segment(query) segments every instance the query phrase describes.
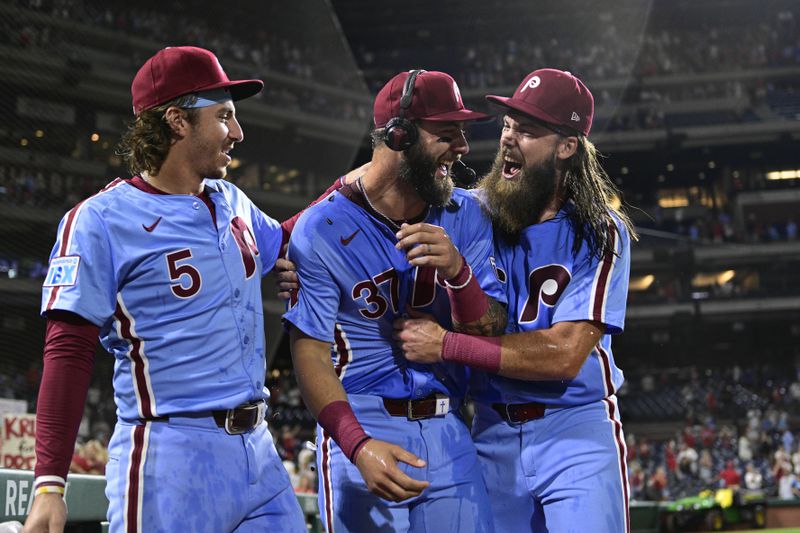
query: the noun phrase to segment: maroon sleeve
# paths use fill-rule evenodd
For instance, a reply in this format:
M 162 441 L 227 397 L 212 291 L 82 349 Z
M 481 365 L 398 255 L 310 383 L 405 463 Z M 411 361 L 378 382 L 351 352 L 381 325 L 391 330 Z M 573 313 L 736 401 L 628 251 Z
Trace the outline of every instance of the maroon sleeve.
M 36 479 L 42 476 L 56 476 L 66 479 L 90 383 L 99 331 L 99 327 L 73 313 L 61 312 L 51 312 L 48 316 L 44 350 L 44 365 L 36 412 L 36 438 L 35 447 L 37 460 L 35 468 Z
M 344 184 L 345 176 L 341 176 L 321 195 L 317 199 L 312 202 L 305 208 L 290 218 L 281 223 L 283 235 L 281 248 L 282 256 L 286 245 L 288 242 L 296 222 L 305 210 L 323 200 L 331 193 L 341 188 Z

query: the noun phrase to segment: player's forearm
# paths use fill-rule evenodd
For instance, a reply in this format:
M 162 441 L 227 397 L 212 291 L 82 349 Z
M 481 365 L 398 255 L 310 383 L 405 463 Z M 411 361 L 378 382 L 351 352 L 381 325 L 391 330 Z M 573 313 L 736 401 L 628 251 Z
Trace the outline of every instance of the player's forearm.
M 478 319 L 472 322 L 464 323 L 453 321 L 453 327 L 454 331 L 470 335 L 489 336 L 495 336 L 502 335 L 505 330 L 507 323 L 507 312 L 504 306 L 492 298 L 487 296 L 488 302 L 488 306 L 485 313 Z
M 347 396 L 332 366 L 330 355 L 330 344 L 306 336 L 295 327 L 293 327 L 290 336 L 293 366 L 298 384 L 305 403 L 316 418 L 324 407 L 334 401 L 347 401 Z
M 360 450 L 370 439 L 359 423 L 349 403 L 345 392 L 331 365 L 329 344 L 310 338 L 293 328 L 291 335 L 292 356 L 295 373 L 305 403 L 317 419 L 320 426 L 332 436 L 349 460 L 354 463 Z
M 35 470 L 37 490 L 44 490 L 48 486 L 56 490 L 66 478 L 91 378 L 95 350 L 99 328 L 81 319 L 74 320 L 61 315 L 71 321 L 48 320 L 44 352 L 44 365 L 37 405 L 36 451 L 37 459 Z
M 482 337 L 470 337 L 452 333 L 446 335 L 442 348 L 442 358 L 447 361 L 458 362 L 506 377 L 531 381 L 558 380 L 570 380 L 576 377 L 589 354 L 599 341 L 603 332 L 602 326 L 591 322 L 582 321 L 578 322 L 561 322 L 546 330 L 536 330 L 505 335 L 497 339 Z
M 469 265 L 464 258 L 460 271 L 452 278 L 445 281 L 451 308 L 451 317 L 455 331 L 472 335 L 497 336 L 504 332 L 507 321 L 507 314 L 505 308 L 485 293 L 478 283 Z
M 591 347 L 582 349 L 573 337 L 551 328 L 547 330 L 527 331 L 505 336 L 502 343 L 501 362 L 498 374 L 502 376 L 531 381 L 548 380 L 571 380 L 576 377 L 591 350 Z M 599 336 L 593 345 L 599 340 Z

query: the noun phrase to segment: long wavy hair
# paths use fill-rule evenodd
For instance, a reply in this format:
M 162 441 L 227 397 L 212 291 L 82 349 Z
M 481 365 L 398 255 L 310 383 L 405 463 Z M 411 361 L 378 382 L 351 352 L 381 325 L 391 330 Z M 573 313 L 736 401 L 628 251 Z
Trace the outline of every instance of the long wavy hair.
M 190 124 L 194 124 L 196 120 L 196 109 L 184 107 L 193 104 L 198 100 L 196 95 L 192 94 L 179 97 L 173 100 L 142 112 L 127 124 L 127 130 L 123 135 L 115 152 L 122 157 L 132 175 L 137 175 L 143 172 L 153 175 L 158 173 L 174 140 L 174 133 L 165 119 L 165 112 L 169 107 L 174 106 L 183 108 Z
M 600 154 L 590 140 L 583 136 L 578 136 L 577 152 L 567 160 L 563 172 L 564 199 L 572 202 L 574 206 L 570 218 L 575 236 L 572 253 L 577 253 L 585 239 L 591 253 L 600 259 L 607 254 L 615 254 L 613 232 L 619 233 L 619 229 L 611 218 L 612 213 L 627 230 L 632 240 L 638 240 L 638 236 L 629 217 L 621 204 L 621 193 L 601 165 L 599 161 Z

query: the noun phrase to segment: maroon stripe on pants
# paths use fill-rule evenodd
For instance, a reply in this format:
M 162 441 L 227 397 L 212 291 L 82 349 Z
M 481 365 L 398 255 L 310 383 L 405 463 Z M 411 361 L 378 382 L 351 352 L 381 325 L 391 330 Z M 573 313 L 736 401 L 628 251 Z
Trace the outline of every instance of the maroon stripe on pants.
M 622 435 L 622 428 L 621 424 L 615 417 L 616 408 L 614 402 L 607 398 L 602 401 L 607 402 L 609 415 L 614 427 L 614 434 L 617 444 L 620 468 L 621 478 L 624 496 L 625 518 L 626 533 L 630 533 L 630 515 L 629 504 L 628 479 L 624 439 Z
M 127 533 L 138 533 L 138 522 L 139 506 L 140 470 L 143 459 L 142 454 L 144 446 L 144 438 L 146 426 L 136 426 L 134 430 L 134 437 L 133 450 L 131 456 L 131 463 L 129 466 L 128 491 L 128 503 L 126 511 L 127 519 Z
M 330 467 L 330 456 L 331 438 L 323 429 L 322 456 L 321 465 L 322 469 L 324 509 L 323 512 L 325 513 L 328 533 L 334 533 L 333 520 L 333 491 Z

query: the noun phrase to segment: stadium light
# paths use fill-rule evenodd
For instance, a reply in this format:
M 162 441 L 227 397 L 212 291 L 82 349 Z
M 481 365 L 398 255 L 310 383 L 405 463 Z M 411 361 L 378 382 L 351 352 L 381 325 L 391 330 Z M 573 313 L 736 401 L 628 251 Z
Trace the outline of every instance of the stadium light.
M 636 292 L 647 291 L 653 283 L 656 277 L 652 274 L 648 274 L 643 276 L 631 277 L 629 284 L 629 290 Z
M 767 180 L 780 180 L 795 179 L 800 178 L 800 170 L 783 170 L 781 171 L 773 171 L 767 172 Z

